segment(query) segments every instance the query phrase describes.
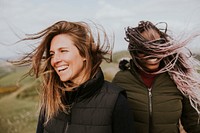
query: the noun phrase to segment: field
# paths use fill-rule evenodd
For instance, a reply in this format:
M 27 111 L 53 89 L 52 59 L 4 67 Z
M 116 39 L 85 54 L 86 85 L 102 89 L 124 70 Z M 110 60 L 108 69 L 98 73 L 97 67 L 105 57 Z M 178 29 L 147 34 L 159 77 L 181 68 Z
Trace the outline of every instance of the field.
M 20 81 L 20 77 L 27 71 L 27 67 L 23 67 L 21 68 L 15 67 L 5 75 L 0 77 L 0 129 L 0 133 L 35 133 L 37 118 L 38 93 L 36 87 L 38 86 L 39 82 L 33 78 L 29 77 L 25 79 Z M 5 72 L 5 69 L 7 69 L 12 66 L 6 66 L 3 71 L 1 67 L 1 72 Z

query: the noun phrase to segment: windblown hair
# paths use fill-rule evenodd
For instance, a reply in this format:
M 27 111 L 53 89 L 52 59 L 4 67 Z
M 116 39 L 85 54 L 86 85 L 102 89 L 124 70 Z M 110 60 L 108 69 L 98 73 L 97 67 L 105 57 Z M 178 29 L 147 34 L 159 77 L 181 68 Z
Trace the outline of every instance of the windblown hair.
M 50 55 L 50 44 L 52 39 L 57 35 L 62 34 L 66 34 L 71 37 L 81 56 L 87 59 L 85 69 L 88 71 L 85 74 L 86 79 L 93 78 L 97 72 L 102 61 L 104 58 L 107 62 L 111 61 L 112 57 L 111 58 L 113 45 L 110 45 L 110 42 L 104 28 L 102 26 L 92 23 L 94 27 L 90 27 L 89 23 L 83 22 L 77 22 L 59 21 L 47 28 L 35 34 L 28 34 L 27 37 L 19 41 L 26 41 L 41 40 L 38 47 L 36 47 L 33 51 L 26 55 L 20 60 L 14 63 L 20 65 L 31 64 L 32 66 L 28 74 L 37 76 L 35 78 L 42 77 L 41 83 L 42 81 L 41 103 L 42 109 L 46 110 L 45 111 L 46 122 L 51 118 L 58 113 L 59 110 L 64 111 L 68 108 L 71 108 L 63 104 L 60 97 L 64 91 L 68 88 L 73 88 L 79 86 L 66 82 L 62 82 L 57 74 L 51 65 L 50 60 L 51 60 Z M 104 37 L 100 37 L 101 34 Z
M 184 95 L 190 99 L 190 103 L 200 116 L 200 75 L 197 70 L 200 68 L 200 64 L 198 60 L 194 58 L 189 49 L 185 47 L 193 38 L 200 35 L 194 35 L 183 41 L 179 41 L 175 40 L 167 34 L 167 23 L 165 29 L 161 29 L 157 28 L 154 24 L 148 21 L 140 21 L 137 27 L 134 28 L 128 27 L 125 32 L 126 34 L 125 40 L 130 43 L 128 49 L 136 66 L 143 71 L 150 74 L 139 64 L 137 60 L 141 58 L 137 56 L 137 52 L 143 52 L 146 56 L 143 58 L 148 58 L 155 57 L 161 60 L 161 68 L 157 71 L 151 73 L 153 74 L 157 74 L 161 73 L 168 72 L 171 77 L 177 86 L 177 87 Z M 158 40 L 155 36 L 156 34 L 160 36 Z

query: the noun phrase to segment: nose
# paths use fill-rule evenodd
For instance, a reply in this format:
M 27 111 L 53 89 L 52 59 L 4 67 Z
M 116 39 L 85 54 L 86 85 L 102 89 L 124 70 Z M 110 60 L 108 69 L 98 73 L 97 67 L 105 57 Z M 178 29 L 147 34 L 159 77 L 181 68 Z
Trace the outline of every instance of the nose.
M 61 60 L 60 55 L 55 53 L 51 60 L 52 66 L 55 64 L 59 63 Z

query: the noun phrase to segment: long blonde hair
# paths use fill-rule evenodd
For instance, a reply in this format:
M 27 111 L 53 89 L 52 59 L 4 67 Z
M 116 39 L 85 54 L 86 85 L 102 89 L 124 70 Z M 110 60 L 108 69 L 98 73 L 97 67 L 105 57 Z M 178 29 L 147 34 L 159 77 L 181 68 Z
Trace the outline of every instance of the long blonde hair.
M 51 65 L 50 60 L 50 52 L 49 54 L 51 39 L 52 41 L 53 37 L 59 34 L 65 34 L 69 35 L 72 39 L 79 52 L 82 57 L 86 58 L 87 61 L 85 67 L 87 71 L 85 74 L 86 79 L 90 79 L 96 74 L 101 63 L 104 58 L 107 61 L 111 61 L 111 57 L 112 53 L 113 45 L 110 45 L 110 42 L 104 28 L 100 25 L 98 25 L 93 22 L 94 27 L 92 27 L 96 29 L 96 32 L 92 31 L 92 29 L 88 23 L 84 22 L 77 22 L 59 21 L 45 29 L 35 34 L 28 34 L 27 37 L 19 41 L 37 40 L 41 39 L 41 41 L 37 47 L 31 52 L 24 56 L 20 61 L 14 62 L 19 65 L 29 64 L 33 64 L 28 74 L 37 76 L 36 78 L 40 77 L 42 78 L 41 104 L 42 110 L 45 110 L 45 117 L 47 122 L 51 118 L 58 113 L 59 110 L 66 111 L 67 106 L 63 104 L 61 100 L 61 96 L 66 87 L 76 87 L 77 85 L 72 84 L 60 81 L 59 77 L 56 73 Z M 103 39 L 99 36 L 103 34 Z M 94 38 L 93 34 L 97 35 Z M 111 56 L 107 56 L 108 53 Z

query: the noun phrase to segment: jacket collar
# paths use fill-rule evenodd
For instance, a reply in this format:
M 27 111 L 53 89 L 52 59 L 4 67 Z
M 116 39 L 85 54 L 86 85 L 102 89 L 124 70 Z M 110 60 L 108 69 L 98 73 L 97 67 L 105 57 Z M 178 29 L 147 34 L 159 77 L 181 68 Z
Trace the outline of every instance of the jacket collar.
M 100 67 L 97 73 L 94 77 L 94 78 L 91 79 L 87 81 L 75 89 L 78 91 L 78 100 L 90 99 L 91 98 L 97 94 L 98 94 L 98 92 L 102 89 L 100 89 L 102 86 L 104 82 L 104 76 L 102 71 Z

